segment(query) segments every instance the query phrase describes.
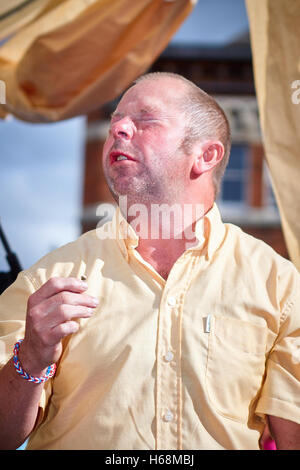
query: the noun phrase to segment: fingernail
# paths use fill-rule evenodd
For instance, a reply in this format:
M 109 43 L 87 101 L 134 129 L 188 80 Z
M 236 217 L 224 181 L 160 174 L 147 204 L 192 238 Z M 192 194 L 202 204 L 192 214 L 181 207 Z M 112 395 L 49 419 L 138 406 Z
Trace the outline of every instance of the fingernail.
M 98 299 L 93 297 L 92 300 L 93 305 L 97 306 L 99 304 L 99 300 Z
M 88 284 L 86 282 L 82 281 L 80 281 L 80 284 L 82 288 L 87 289 L 88 289 Z

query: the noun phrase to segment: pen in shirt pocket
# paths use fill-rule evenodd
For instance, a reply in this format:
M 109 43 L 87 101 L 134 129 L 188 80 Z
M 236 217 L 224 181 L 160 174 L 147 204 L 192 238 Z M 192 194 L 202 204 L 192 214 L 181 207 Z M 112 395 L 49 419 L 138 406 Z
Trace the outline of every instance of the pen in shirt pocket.
M 206 333 L 210 333 L 211 329 L 211 315 L 208 315 L 208 316 L 204 318 L 204 332 Z

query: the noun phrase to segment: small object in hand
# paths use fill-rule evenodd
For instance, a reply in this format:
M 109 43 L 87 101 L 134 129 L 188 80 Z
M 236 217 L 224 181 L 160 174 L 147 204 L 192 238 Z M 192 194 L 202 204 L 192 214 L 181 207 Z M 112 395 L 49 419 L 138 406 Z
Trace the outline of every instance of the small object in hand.
M 86 281 L 87 280 L 87 276 L 85 275 L 81 275 L 81 279 L 82 281 Z

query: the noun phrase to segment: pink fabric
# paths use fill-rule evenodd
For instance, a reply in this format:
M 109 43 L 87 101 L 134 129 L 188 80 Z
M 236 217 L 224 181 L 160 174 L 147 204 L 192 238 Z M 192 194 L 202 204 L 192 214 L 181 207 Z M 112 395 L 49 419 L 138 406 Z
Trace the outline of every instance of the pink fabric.
M 265 440 L 265 441 L 263 445 L 263 449 L 266 450 L 276 450 L 276 445 L 274 440 L 269 437 Z

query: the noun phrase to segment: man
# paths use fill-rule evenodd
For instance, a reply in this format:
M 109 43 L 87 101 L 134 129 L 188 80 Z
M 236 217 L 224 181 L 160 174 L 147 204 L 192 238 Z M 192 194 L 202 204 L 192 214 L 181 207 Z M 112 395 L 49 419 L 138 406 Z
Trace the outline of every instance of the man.
M 30 435 L 28 449 L 259 449 L 259 440 L 268 421 L 279 449 L 300 449 L 299 275 L 295 268 L 265 244 L 245 234 L 237 227 L 222 223 L 215 201 L 230 151 L 230 133 L 226 117 L 214 100 L 182 77 L 171 74 L 150 74 L 141 78 L 124 95 L 112 116 L 110 130 L 103 151 L 103 167 L 110 190 L 120 206 L 112 221 L 46 256 L 30 269 L 21 273 L 16 281 L 0 298 L 0 333 L 2 337 L 0 385 L 0 441 L 3 448 L 16 448 Z M 36 378 L 45 377 L 45 382 L 31 384 L 26 373 Z M 51 379 L 47 368 L 55 362 L 57 371 Z M 15 360 L 11 358 L 15 342 L 24 338 L 15 348 Z M 80 280 L 84 274 L 87 284 Z

